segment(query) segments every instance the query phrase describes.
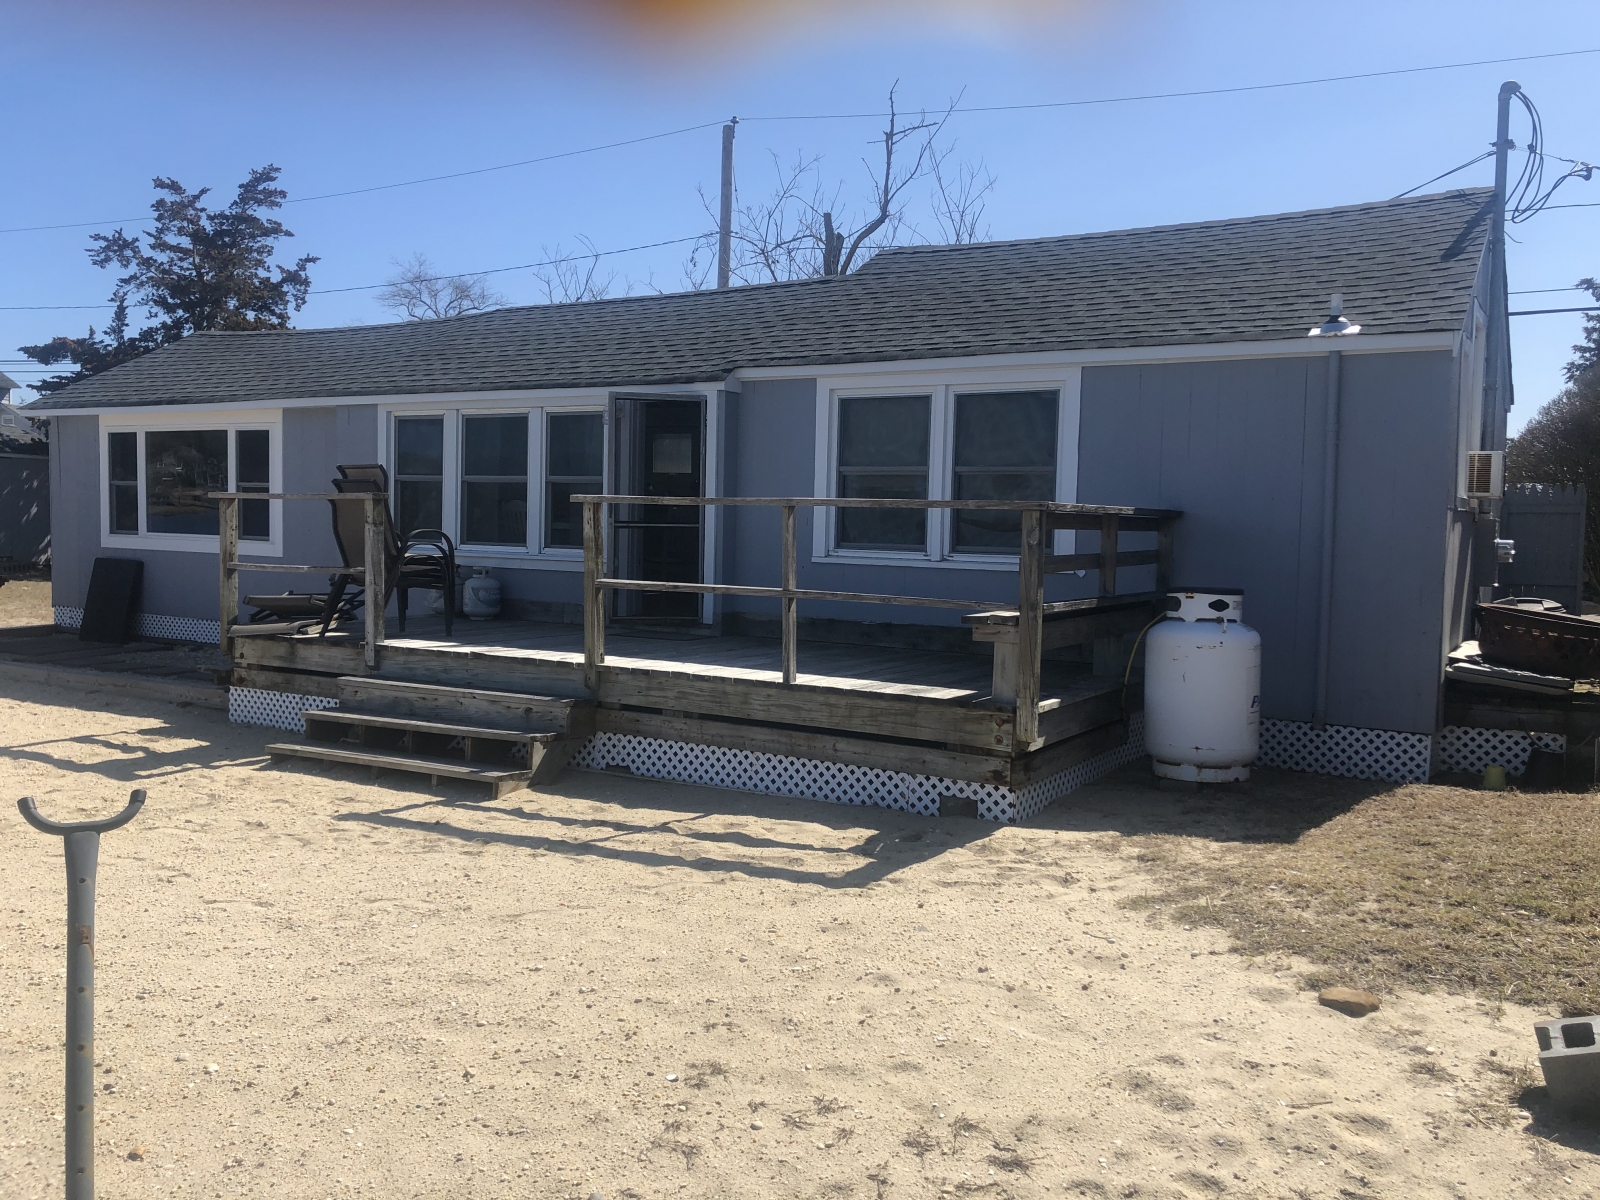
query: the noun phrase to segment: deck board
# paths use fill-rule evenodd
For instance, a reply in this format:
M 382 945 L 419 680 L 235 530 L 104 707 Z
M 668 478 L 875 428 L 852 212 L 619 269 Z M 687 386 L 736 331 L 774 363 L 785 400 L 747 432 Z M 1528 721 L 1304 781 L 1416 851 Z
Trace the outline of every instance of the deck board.
M 799 682 L 812 686 L 954 702 L 983 700 L 990 694 L 991 664 L 987 655 L 928 651 L 805 641 L 799 647 Z M 777 640 L 748 637 L 668 636 L 642 631 L 635 633 L 614 626 L 607 631 L 607 666 L 765 682 L 781 681 L 781 650 Z M 407 632 L 388 637 L 384 645 L 445 653 L 469 652 L 572 666 L 582 662 L 582 629 L 575 626 L 513 621 L 456 622 L 450 638 L 444 636 L 442 618 L 411 618 Z M 1042 699 L 1075 697 L 1084 693 L 1084 671 L 1069 664 L 1045 663 Z M 1103 678 L 1092 683 L 1094 690 L 1106 686 Z

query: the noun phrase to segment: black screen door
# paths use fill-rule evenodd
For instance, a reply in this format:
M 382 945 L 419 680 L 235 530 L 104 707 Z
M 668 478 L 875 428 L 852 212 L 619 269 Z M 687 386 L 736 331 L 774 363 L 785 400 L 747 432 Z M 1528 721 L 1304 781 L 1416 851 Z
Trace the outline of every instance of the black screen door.
M 703 398 L 628 398 L 617 400 L 617 474 L 623 495 L 702 497 L 703 493 L 705 407 Z M 628 577 L 673 582 L 702 582 L 704 508 L 697 505 L 630 505 L 616 508 L 613 530 L 619 565 Z M 617 592 L 615 617 L 679 623 L 699 623 L 703 603 L 699 594 L 671 592 Z

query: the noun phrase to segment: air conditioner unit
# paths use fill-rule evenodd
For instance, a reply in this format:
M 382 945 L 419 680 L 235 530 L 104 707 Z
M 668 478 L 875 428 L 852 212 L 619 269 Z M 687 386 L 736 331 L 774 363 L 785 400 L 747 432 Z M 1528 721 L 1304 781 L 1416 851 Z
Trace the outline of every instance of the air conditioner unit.
M 1466 494 L 1469 499 L 1502 499 L 1504 490 L 1504 451 L 1474 451 L 1467 454 Z

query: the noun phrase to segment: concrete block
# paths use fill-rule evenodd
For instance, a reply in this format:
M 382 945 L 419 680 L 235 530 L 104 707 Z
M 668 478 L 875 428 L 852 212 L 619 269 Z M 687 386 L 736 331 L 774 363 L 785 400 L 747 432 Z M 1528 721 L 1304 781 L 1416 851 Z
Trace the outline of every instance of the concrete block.
M 1600 1017 L 1575 1017 L 1537 1022 L 1535 1032 L 1540 1048 L 1539 1060 L 1551 1101 L 1557 1107 L 1582 1115 L 1600 1118 L 1600 1047 L 1597 1043 L 1596 1032 Z

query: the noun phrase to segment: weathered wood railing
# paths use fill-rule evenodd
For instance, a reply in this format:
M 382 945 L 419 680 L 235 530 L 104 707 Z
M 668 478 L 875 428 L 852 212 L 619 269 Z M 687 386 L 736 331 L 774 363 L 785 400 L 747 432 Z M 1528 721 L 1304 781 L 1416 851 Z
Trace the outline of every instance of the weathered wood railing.
M 1067 610 L 1076 604 L 1048 605 L 1044 599 L 1044 578 L 1051 573 L 1096 570 L 1099 597 L 1115 597 L 1120 568 L 1155 566 L 1157 591 L 1170 587 L 1174 528 L 1178 511 L 1039 502 L 832 498 L 698 497 L 574 495 L 572 501 L 583 505 L 584 559 L 584 679 L 589 690 L 599 692 L 600 669 L 605 660 L 605 596 L 608 591 L 625 590 L 777 598 L 781 607 L 782 681 L 793 685 L 798 678 L 797 605 L 800 599 L 968 610 L 993 610 L 993 602 L 799 588 L 797 581 L 796 513 L 798 508 L 952 509 L 1019 513 L 1021 529 L 1016 640 L 996 654 L 1014 655 L 1014 695 L 993 697 L 1016 708 L 1016 739 L 1025 746 L 1037 738 L 1044 620 L 1052 609 Z M 781 511 L 782 566 L 780 587 L 613 578 L 605 573 L 605 508 L 609 505 L 776 507 Z M 1050 553 L 1051 534 L 1059 530 L 1092 531 L 1101 535 L 1098 551 L 1063 555 Z M 1119 551 L 1122 533 L 1155 532 L 1155 549 Z
M 386 495 L 376 492 L 313 494 L 212 492 L 210 496 L 219 502 L 219 607 L 220 645 L 225 652 L 232 654 L 231 627 L 238 619 L 239 598 L 238 576 L 239 570 L 330 575 L 343 574 L 362 580 L 367 595 L 380 597 L 380 603 L 365 603 L 364 661 L 369 668 L 376 668 L 378 648 L 384 638 L 385 552 Z M 277 501 L 300 501 L 311 500 L 357 502 L 365 504 L 364 555 L 368 568 L 300 565 L 239 561 L 240 533 L 238 504 L 240 500 Z

